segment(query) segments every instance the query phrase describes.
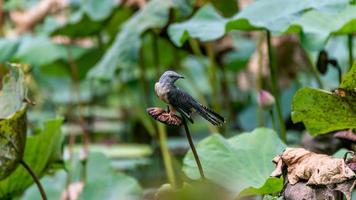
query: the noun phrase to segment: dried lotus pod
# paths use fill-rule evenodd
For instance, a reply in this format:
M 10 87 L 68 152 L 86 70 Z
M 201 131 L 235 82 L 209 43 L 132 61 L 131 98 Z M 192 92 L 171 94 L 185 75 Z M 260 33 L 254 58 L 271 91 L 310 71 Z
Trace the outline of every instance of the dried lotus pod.
M 154 118 L 156 120 L 168 125 L 180 126 L 182 123 L 182 118 L 172 112 L 168 112 L 165 110 L 161 108 L 157 107 L 153 107 L 147 109 L 148 114 Z

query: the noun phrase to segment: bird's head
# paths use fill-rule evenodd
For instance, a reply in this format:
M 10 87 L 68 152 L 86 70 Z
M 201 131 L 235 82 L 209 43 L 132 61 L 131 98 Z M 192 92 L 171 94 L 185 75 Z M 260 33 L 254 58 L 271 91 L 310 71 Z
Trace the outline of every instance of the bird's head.
M 172 84 L 176 81 L 181 78 L 185 78 L 183 76 L 173 71 L 167 71 L 163 73 L 160 78 L 159 82 L 163 83 L 167 83 Z

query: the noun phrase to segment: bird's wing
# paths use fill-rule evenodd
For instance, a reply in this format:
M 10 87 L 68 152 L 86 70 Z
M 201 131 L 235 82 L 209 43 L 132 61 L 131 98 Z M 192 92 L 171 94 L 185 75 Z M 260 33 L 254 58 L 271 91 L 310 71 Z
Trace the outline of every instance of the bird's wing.
M 175 89 L 170 90 L 167 95 L 167 98 L 170 104 L 179 112 L 187 118 L 192 121 L 190 115 L 192 112 L 196 112 L 209 122 L 216 126 L 220 126 L 224 124 L 225 123 L 225 119 L 221 116 L 212 110 L 196 101 L 194 98 L 187 93 L 177 88 L 173 88 Z
M 167 98 L 169 102 L 179 113 L 183 115 L 187 118 L 192 122 L 193 122 L 190 115 L 194 110 L 192 103 L 196 102 L 193 98 L 192 96 L 191 96 L 187 93 L 183 91 L 178 88 L 173 88 L 175 89 L 171 89 L 167 94 Z

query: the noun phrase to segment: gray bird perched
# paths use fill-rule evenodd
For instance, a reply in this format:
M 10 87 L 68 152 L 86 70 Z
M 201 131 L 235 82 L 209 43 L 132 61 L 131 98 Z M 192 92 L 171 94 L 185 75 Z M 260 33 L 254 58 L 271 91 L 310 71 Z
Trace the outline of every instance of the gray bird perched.
M 196 112 L 211 123 L 216 126 L 221 126 L 225 122 L 224 118 L 210 109 L 201 104 L 197 101 L 190 95 L 184 91 L 183 91 L 173 84 L 177 81 L 177 80 L 184 77 L 173 71 L 167 71 L 160 77 L 159 81 L 155 83 L 155 91 L 158 97 L 163 101 L 169 106 L 169 112 L 178 111 L 182 115 L 188 119 L 193 123 L 191 116 L 192 113 Z

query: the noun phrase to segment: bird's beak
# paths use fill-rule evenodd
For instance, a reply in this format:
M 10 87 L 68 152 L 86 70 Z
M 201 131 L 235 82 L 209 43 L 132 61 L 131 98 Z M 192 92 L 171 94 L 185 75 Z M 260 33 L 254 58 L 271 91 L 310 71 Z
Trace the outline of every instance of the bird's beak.
M 184 79 L 185 77 L 181 75 L 179 75 L 178 78 Z

